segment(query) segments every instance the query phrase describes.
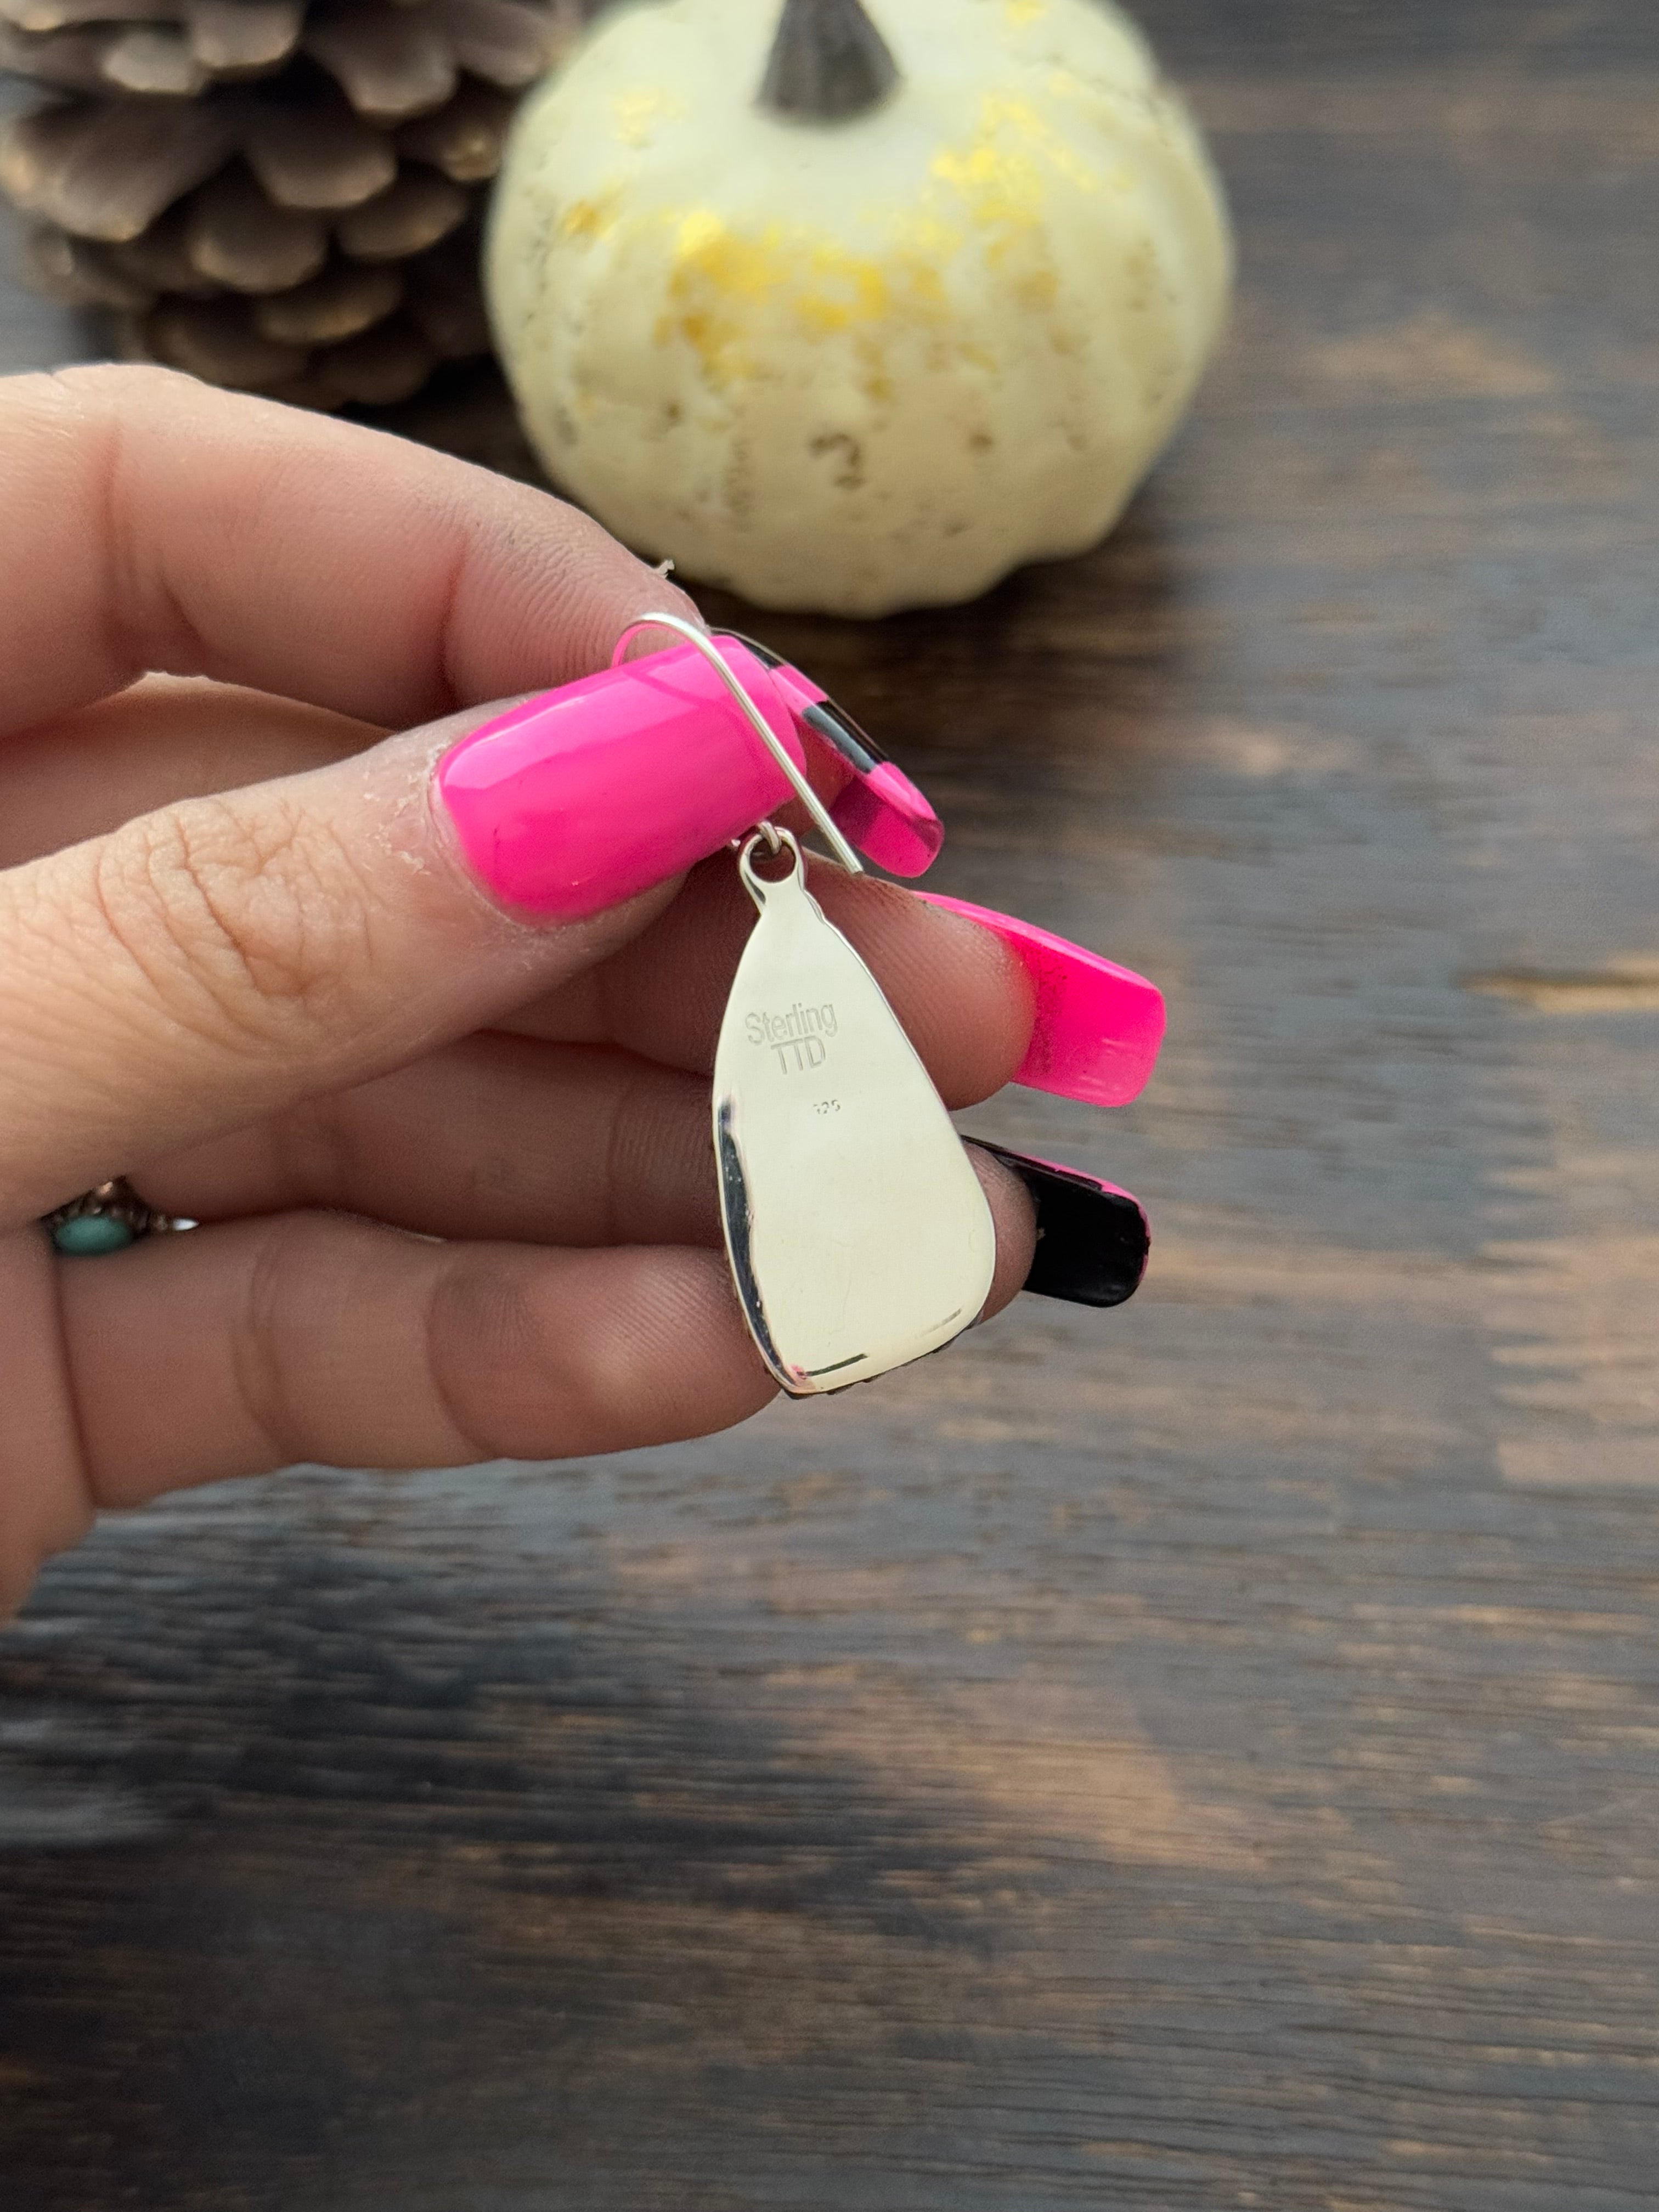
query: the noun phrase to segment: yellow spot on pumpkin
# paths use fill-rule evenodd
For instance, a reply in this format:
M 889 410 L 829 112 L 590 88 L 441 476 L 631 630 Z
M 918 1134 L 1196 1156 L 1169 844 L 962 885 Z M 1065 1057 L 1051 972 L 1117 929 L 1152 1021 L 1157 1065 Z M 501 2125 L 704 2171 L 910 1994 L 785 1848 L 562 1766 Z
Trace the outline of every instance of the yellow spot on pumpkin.
M 930 164 L 931 175 L 961 195 L 972 220 L 982 228 L 1027 226 L 1036 222 L 1042 201 L 1042 180 L 1033 163 L 1024 155 L 1008 153 L 984 139 L 963 148 L 942 148 Z
M 939 272 L 961 249 L 964 239 L 962 231 L 932 215 L 914 213 L 907 210 L 893 226 L 900 252 L 908 260 L 915 260 L 919 274 L 930 280 L 942 301 L 944 292 Z
M 1011 27 L 1021 28 L 1031 22 L 1040 20 L 1047 12 L 1047 0 L 1006 0 L 1005 9 L 1006 21 Z
M 658 88 L 642 88 L 618 94 L 611 102 L 615 133 L 620 143 L 634 149 L 649 145 L 662 122 L 678 118 L 689 112 L 686 102 L 681 96 Z
M 605 236 L 614 226 L 616 220 L 615 194 L 599 202 L 584 199 L 573 202 L 560 219 L 558 227 L 560 238 L 578 242 L 588 242 Z
M 679 337 L 696 353 L 708 380 L 720 385 L 752 374 L 750 343 L 779 319 L 800 336 L 813 341 L 878 327 L 905 317 L 934 319 L 944 310 L 944 289 L 928 257 L 911 252 L 863 256 L 805 227 L 771 223 L 755 234 L 742 234 L 709 209 L 696 209 L 668 217 L 674 232 L 666 311 L 655 325 L 658 344 Z
M 890 304 L 887 283 L 879 268 L 872 261 L 856 257 L 822 244 L 811 255 L 814 284 L 801 290 L 794 311 L 805 328 L 816 334 L 847 329 L 855 322 L 870 322 L 885 316 Z
M 932 177 L 961 198 L 971 219 L 982 229 L 1012 230 L 1030 228 L 1040 222 L 1047 203 L 1050 178 L 1056 173 L 1083 191 L 1098 189 L 1100 177 L 1069 143 L 1025 102 L 1000 94 L 983 97 L 975 132 L 965 143 L 941 148 L 929 165 Z
M 701 210 L 686 214 L 680 221 L 675 251 L 675 286 L 685 282 L 701 283 L 718 295 L 759 297 L 775 287 L 783 271 L 782 258 L 778 250 L 779 227 L 772 224 L 756 240 L 737 234 L 711 210 Z

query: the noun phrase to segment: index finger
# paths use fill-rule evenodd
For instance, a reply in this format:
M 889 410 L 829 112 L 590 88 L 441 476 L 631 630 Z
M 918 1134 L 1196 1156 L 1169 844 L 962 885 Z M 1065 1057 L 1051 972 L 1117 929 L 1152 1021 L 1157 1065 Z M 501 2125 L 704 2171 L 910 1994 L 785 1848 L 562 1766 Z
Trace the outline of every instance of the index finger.
M 314 703 L 386 727 L 410 726 L 465 706 L 556 684 L 605 665 L 618 632 L 649 603 L 687 613 L 690 604 L 585 516 L 545 493 L 386 434 L 205 386 L 166 370 L 102 367 L 0 380 L 0 604 L 7 613 L 0 653 L 0 733 L 116 691 L 148 670 L 212 677 Z

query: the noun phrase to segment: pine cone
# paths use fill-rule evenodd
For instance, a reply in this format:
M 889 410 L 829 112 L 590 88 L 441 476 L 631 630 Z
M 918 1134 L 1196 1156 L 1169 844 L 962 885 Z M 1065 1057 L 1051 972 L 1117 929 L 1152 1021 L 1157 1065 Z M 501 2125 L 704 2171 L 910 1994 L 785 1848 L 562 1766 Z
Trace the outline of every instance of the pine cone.
M 398 400 L 418 390 L 438 363 L 487 354 L 490 343 L 477 282 L 477 218 L 518 95 L 550 65 L 580 23 L 572 0 L 0 0 L 0 63 L 61 94 L 16 118 L 0 137 L 0 186 L 30 219 L 29 260 L 40 282 L 70 301 L 118 311 L 123 353 L 185 368 L 210 381 L 326 408 Z

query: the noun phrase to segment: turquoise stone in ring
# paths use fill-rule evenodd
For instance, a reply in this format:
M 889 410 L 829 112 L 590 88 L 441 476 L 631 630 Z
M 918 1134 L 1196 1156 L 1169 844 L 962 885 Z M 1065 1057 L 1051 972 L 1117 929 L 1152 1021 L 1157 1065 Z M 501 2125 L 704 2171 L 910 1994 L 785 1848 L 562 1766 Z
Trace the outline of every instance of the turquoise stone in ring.
M 118 1251 L 155 1231 L 173 1231 L 194 1227 L 194 1222 L 163 1214 L 148 1206 L 124 1176 L 108 1179 L 41 1218 L 57 1251 L 68 1256 L 98 1256 Z
M 52 1231 L 54 1246 L 59 1252 L 72 1255 L 101 1255 L 123 1249 L 136 1241 L 136 1233 L 131 1224 L 114 1216 L 89 1213 L 70 1218 L 58 1224 Z

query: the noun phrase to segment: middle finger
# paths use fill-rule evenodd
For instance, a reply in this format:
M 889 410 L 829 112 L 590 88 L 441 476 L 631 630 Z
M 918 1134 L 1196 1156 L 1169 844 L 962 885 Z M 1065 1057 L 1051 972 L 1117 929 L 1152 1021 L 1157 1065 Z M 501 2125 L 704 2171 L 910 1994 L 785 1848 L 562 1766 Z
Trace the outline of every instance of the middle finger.
M 721 1241 L 706 1081 L 613 1048 L 553 1044 L 491 1033 L 475 1036 L 374 1080 L 303 1104 L 267 1121 L 131 1170 L 144 1199 L 162 1211 L 207 1221 L 318 1206 L 341 1208 L 425 1235 L 581 1246 L 651 1243 L 716 1246 Z
M 1016 956 L 990 931 L 933 907 L 899 886 L 867 876 L 854 879 L 828 862 L 813 862 L 808 873 L 811 894 L 867 963 L 948 1107 L 976 1104 L 1012 1078 L 1030 1044 L 1035 1010 L 1033 986 Z M 720 1022 L 737 965 L 757 916 L 730 854 L 721 853 L 695 868 L 673 902 L 628 945 L 517 1013 L 508 1025 L 516 1032 L 568 1042 L 609 1043 L 705 1076 L 712 1068 Z

